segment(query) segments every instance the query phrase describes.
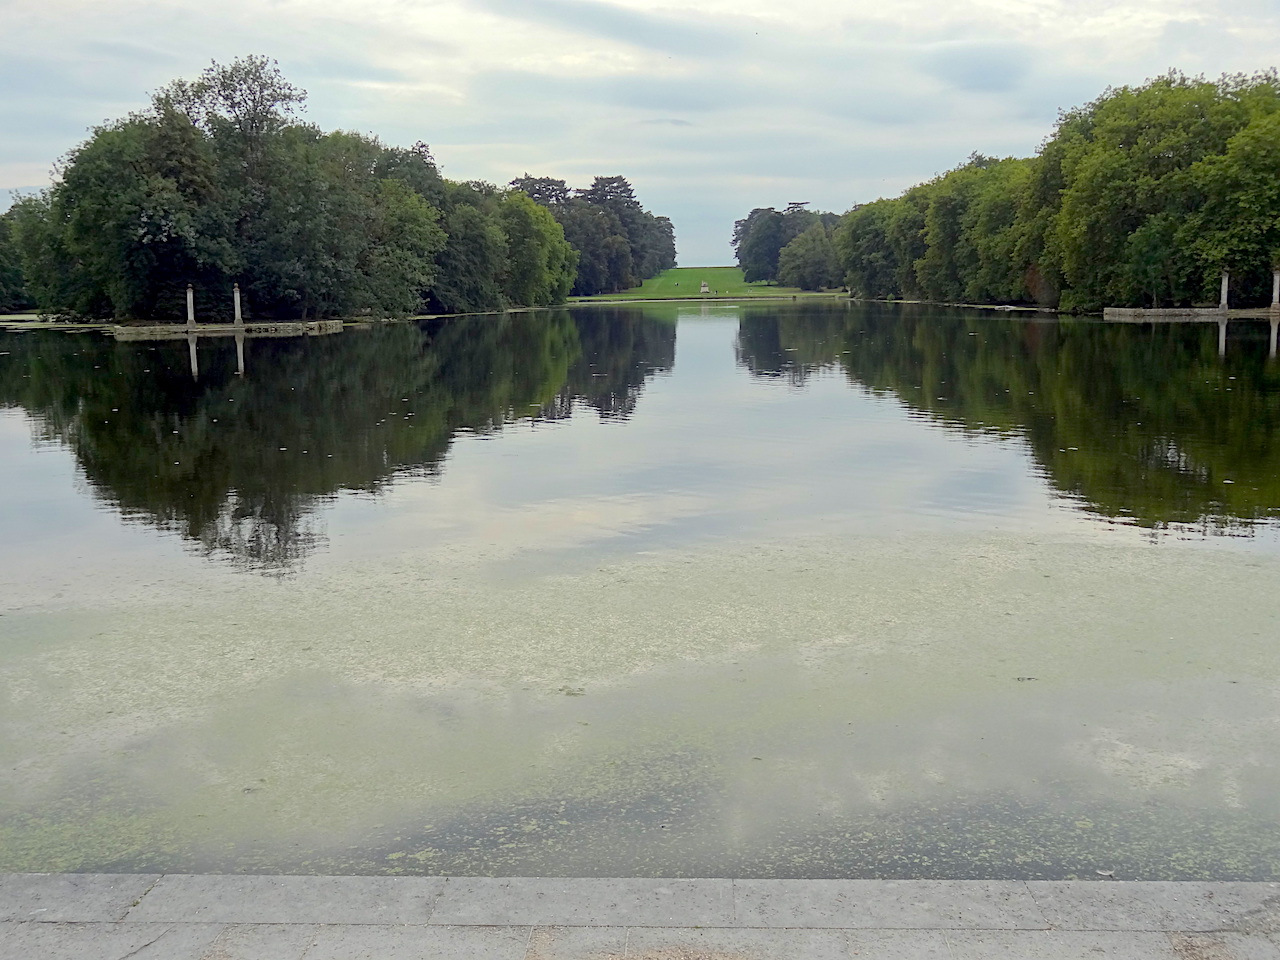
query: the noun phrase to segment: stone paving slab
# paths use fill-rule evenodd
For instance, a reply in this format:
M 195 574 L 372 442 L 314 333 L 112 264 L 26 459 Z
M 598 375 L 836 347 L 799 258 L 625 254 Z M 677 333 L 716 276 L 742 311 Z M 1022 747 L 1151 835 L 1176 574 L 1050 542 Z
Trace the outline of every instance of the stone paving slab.
M 1169 930 L 1192 931 L 1217 930 L 1263 911 L 1280 909 L 1280 884 L 1252 883 L 1152 882 L 1137 883 L 1029 881 L 1026 885 L 1048 922 L 1055 928 L 1077 930 Z
M 300 960 L 316 939 L 322 928 L 318 925 L 302 924 L 234 924 L 223 927 L 220 934 L 211 945 L 204 960 Z
M 428 926 L 405 926 L 373 927 L 366 925 L 323 928 L 304 956 L 306 960 L 526 960 L 530 934 L 529 927 L 482 926 L 460 927 Z
M 103 922 L 68 923 L 33 922 L 0 925 L 0 960 L 124 960 L 213 960 L 212 948 L 223 927 L 216 924 L 167 924 Z
M 598 927 L 537 927 L 532 930 L 525 960 L 623 960 L 626 956 L 629 929 L 622 927 Z
M 1235 958 L 1181 956 L 1176 952 L 1167 934 L 1154 932 L 1038 931 L 967 931 L 946 934 L 953 960 L 1223 960 L 1235 960 Z
M 160 879 L 159 875 L 22 874 L 18 875 L 0 875 L 0 920 L 30 920 L 79 922 L 120 920 L 137 901 Z
M 734 882 L 736 925 L 761 927 L 947 929 L 1043 929 L 1050 926 L 1022 881 L 926 881 L 828 880 L 740 880 Z
M 848 934 L 840 930 L 726 929 L 649 929 L 631 930 L 625 960 L 703 960 L 747 960 L 847 960 L 851 955 Z M 881 960 L 884 955 L 876 953 L 868 956 Z M 944 953 L 939 955 L 939 960 L 949 960 Z M 913 957 L 917 955 L 908 953 L 898 957 Z M 892 954 L 888 954 L 888 960 L 895 960 Z
M 411 877 L 344 877 L 168 875 L 158 880 L 139 904 L 128 912 L 128 921 L 175 922 L 356 924 L 410 924 L 427 922 L 446 881 L 441 878 Z
M 1231 960 L 1280 960 L 1280 944 L 1264 936 L 1250 936 L 1233 933 L 1173 933 L 1168 935 L 1178 960 L 1217 960 L 1222 957 Z
M 494 878 L 0 875 L 0 960 L 535 960 L 1099 960 L 1280 960 L 1280 884 L 1085 882 L 707 880 Z
M 527 878 L 450 878 L 436 905 L 431 922 L 445 924 L 524 924 L 542 926 L 734 926 L 733 880 L 579 879 Z

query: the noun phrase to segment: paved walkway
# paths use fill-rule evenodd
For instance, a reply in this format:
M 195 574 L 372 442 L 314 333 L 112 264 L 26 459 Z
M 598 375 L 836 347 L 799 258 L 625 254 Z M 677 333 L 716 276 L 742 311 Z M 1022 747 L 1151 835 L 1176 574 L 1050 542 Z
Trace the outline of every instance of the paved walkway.
M 0 959 L 23 960 L 493 960 L 926 960 L 1280 960 L 1280 884 L 1098 882 L 415 878 L 134 875 L 0 875 Z

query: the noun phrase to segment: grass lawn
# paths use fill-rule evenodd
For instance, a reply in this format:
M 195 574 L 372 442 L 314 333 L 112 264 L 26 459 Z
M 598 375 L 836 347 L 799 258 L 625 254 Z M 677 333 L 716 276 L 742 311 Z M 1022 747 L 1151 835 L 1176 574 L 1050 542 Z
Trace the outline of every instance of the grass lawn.
M 822 294 L 760 282 L 748 283 L 744 280 L 742 270 L 736 267 L 692 267 L 688 268 L 674 268 L 644 282 L 642 286 L 619 293 L 572 299 L 577 302 L 590 302 L 624 300 L 724 298 L 742 298 L 792 296 L 833 296 L 829 293 Z M 702 281 L 707 283 L 711 292 L 706 294 L 699 293 Z

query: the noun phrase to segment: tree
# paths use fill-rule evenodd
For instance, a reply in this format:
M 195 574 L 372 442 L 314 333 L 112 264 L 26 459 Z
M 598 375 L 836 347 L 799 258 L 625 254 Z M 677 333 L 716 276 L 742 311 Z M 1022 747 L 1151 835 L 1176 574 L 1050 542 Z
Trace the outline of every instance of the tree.
M 416 193 L 437 208 L 443 204 L 445 193 L 444 181 L 427 144 L 418 140 L 410 148 L 385 147 L 374 168 L 374 176 L 379 179 L 393 179 L 403 181 Z
M 739 265 L 747 282 L 767 281 L 776 279 L 778 257 L 785 242 L 783 238 L 783 215 L 772 208 L 755 208 L 746 218 L 735 223 L 732 244 Z
M 731 242 L 739 264 L 748 282 L 779 280 L 779 260 L 782 249 L 812 226 L 819 223 L 831 227 L 840 219 L 833 214 L 822 214 L 808 210 L 807 202 L 792 202 L 781 213 L 773 208 L 756 208 L 745 218 L 736 222 Z
M 590 187 L 571 192 L 564 180 L 526 175 L 510 182 L 512 186 L 549 210 L 562 227 L 566 239 L 577 255 L 577 273 L 571 288 L 574 295 L 585 296 L 628 289 L 676 264 L 674 229 L 669 219 L 657 216 L 642 208 L 629 181 L 623 176 L 596 177 Z
M 1244 299 L 1262 300 L 1269 292 L 1272 255 L 1280 240 L 1280 81 L 1274 71 L 1250 76 L 1226 76 L 1215 82 L 1170 73 L 1137 87 L 1109 90 L 1091 104 L 1063 113 L 1054 134 L 1035 158 L 998 160 L 974 154 L 965 164 L 896 198 L 856 208 L 845 216 L 835 237 L 841 265 L 853 289 L 867 296 L 923 296 L 931 299 L 1010 302 L 1031 301 L 1070 310 L 1096 310 L 1107 305 L 1183 305 L 1214 300 L 1222 268 L 1232 270 L 1233 288 Z M 735 234 L 741 252 L 750 232 L 741 220 Z
M 1222 267 L 1232 270 L 1232 287 L 1245 296 L 1260 300 L 1269 296 L 1272 270 L 1276 265 L 1275 252 L 1280 245 L 1280 110 L 1255 117 L 1228 142 L 1225 153 L 1204 158 L 1187 171 L 1195 195 L 1200 201 L 1196 210 L 1182 222 L 1172 242 L 1195 257 L 1190 276 L 1203 293 L 1212 291 Z
M 386 146 L 373 137 L 347 132 L 326 132 L 296 119 L 306 94 L 285 81 L 273 61 L 250 56 L 226 66 L 213 65 L 193 81 L 177 80 L 157 92 L 149 110 L 99 127 L 64 159 L 60 180 L 41 197 L 20 201 L 10 217 L 27 290 L 42 310 L 60 314 L 160 321 L 183 317 L 187 284 L 193 284 L 200 316 L 228 315 L 233 284 L 240 284 L 249 317 L 302 318 L 359 314 L 406 315 L 419 312 L 427 302 L 442 310 L 496 310 L 504 307 L 504 285 L 523 302 L 545 304 L 562 301 L 571 282 L 572 258 L 558 225 L 542 208 L 525 209 L 491 184 L 446 182 L 424 142 L 407 149 Z
M 842 217 L 833 238 L 839 265 L 843 267 L 845 279 L 852 294 L 869 299 L 890 299 L 899 294 L 896 282 L 896 263 L 887 236 L 888 217 L 894 201 L 881 200 L 856 207 Z
M 526 172 L 523 176 L 511 181 L 510 186 L 524 193 L 537 203 L 546 207 L 557 208 L 569 203 L 572 195 L 565 181 L 544 177 L 532 177 Z
M 353 301 L 380 315 L 407 316 L 423 312 L 425 294 L 434 286 L 439 269 L 435 259 L 445 247 L 446 236 L 439 224 L 440 213 L 402 180 L 386 179 L 377 182 L 371 218 L 366 231 L 368 242 L 357 265 L 358 286 L 351 292 Z
M 556 211 L 566 239 L 578 254 L 576 275 L 572 288 L 572 295 L 583 296 L 617 292 L 635 285 L 631 270 L 630 246 L 621 234 L 622 228 L 616 217 L 608 211 L 579 199 L 571 199 Z M 611 251 L 619 245 L 627 250 L 625 264 L 619 263 Z
M 11 311 L 25 309 L 31 306 L 32 302 L 27 293 L 26 284 L 19 253 L 15 240 L 11 216 L 7 213 L 0 216 L 0 311 Z
M 500 278 L 505 268 L 508 254 L 506 237 L 497 218 L 469 203 L 459 203 L 447 213 L 444 225 L 447 239 L 439 258 L 440 272 L 429 298 L 433 310 L 444 313 L 462 313 L 492 311 L 503 307 L 503 292 Z
M 288 125 L 305 102 L 307 93 L 286 81 L 274 60 L 259 56 L 252 55 L 234 60 L 230 65 L 210 64 L 195 81 L 176 80 L 156 93 L 153 98 L 155 113 L 174 111 L 184 114 L 195 125 L 214 137 L 232 134 L 239 143 L 249 164 L 248 174 L 254 176 L 253 161 L 259 158 L 270 135 Z
M 523 192 L 515 191 L 504 198 L 500 208 L 500 217 L 507 243 L 508 261 L 505 273 L 504 294 L 509 302 L 529 306 L 543 306 L 563 301 L 571 287 L 576 270 L 577 254 L 565 239 L 564 231 L 548 210 L 537 204 Z
M 783 285 L 799 287 L 806 290 L 817 290 L 840 285 L 840 276 L 836 254 L 828 228 L 820 222 L 816 222 L 807 230 L 789 242 L 782 250 L 779 257 L 778 280 Z

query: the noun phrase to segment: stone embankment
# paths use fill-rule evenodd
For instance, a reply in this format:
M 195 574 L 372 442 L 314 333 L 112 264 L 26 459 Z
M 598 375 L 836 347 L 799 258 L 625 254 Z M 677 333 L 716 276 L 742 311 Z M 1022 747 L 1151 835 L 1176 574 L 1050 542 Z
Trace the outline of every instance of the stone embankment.
M 935 958 L 939 960 L 1280 960 L 1280 883 L 1030 881 L 727 880 L 129 875 L 0 875 L 0 958 L 7 960 L 414 960 L 820 960 Z

